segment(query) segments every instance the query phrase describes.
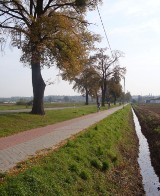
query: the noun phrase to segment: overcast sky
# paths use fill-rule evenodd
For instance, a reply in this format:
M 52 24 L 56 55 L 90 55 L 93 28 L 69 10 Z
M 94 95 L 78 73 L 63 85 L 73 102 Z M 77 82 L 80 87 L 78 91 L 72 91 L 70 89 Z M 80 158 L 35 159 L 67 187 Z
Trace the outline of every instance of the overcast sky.
M 130 91 L 132 95 L 146 95 L 150 94 L 155 95 L 160 95 L 160 0 L 104 0 L 103 4 L 99 8 L 103 21 L 111 46 L 112 50 L 120 50 L 125 53 L 125 57 L 120 60 L 121 66 L 125 66 L 127 70 L 126 77 L 126 90 Z M 6 47 L 5 52 L 6 53 L 0 54 L 0 97 L 21 96 L 32 96 L 31 70 L 18 62 L 21 54 L 19 50 L 14 48 Z M 59 72 L 55 68 L 42 70 L 42 74 L 45 80 L 51 79 L 55 81 L 53 86 L 46 86 L 45 95 L 74 95 L 79 93 L 72 91 L 72 86 L 65 82 L 55 75 Z M 87 14 L 88 21 L 95 24 L 90 26 L 90 29 L 94 32 L 101 35 L 103 37 L 102 42 L 97 46 L 102 47 L 108 47 L 108 46 L 97 11 L 95 11 Z

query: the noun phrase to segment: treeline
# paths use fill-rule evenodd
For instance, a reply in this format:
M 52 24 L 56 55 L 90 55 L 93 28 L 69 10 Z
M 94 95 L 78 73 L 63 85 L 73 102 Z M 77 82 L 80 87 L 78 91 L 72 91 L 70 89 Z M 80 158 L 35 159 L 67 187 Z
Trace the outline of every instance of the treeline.
M 81 102 L 82 103 L 86 103 L 86 97 L 83 95 L 72 96 L 62 95 L 47 95 L 49 96 L 44 96 L 44 102 L 52 103 L 53 102 L 66 102 L 77 103 Z M 33 97 L 23 97 L 17 96 L 19 97 L 2 98 L 0 98 L 0 103 L 15 103 L 19 105 L 27 104 L 28 103 L 32 103 L 33 99 Z M 124 102 L 122 101 L 129 102 L 131 99 L 131 97 L 129 92 L 127 92 L 123 98 L 124 93 L 123 95 L 118 98 L 117 97 L 117 102 Z M 88 103 L 96 103 L 96 99 L 90 96 L 88 96 Z M 111 96 L 109 101 L 112 103 L 114 103 L 114 100 Z M 100 100 L 101 102 L 101 98 L 100 96 Z
M 58 95 L 50 95 L 48 96 L 44 96 L 44 102 L 51 102 L 49 103 L 54 102 L 85 102 L 85 97 L 83 96 L 74 96 Z M 33 97 L 11 97 L 9 98 L 0 98 L 0 103 L 25 103 L 29 102 L 33 100 Z M 95 102 L 95 100 L 93 100 L 90 96 L 89 98 L 89 102 Z
M 102 41 L 101 35 L 97 35 L 89 30 L 90 21 L 87 21 L 86 16 L 87 12 L 93 10 L 97 9 L 97 6 L 102 3 L 102 0 L 65 0 L 61 1 L 43 0 L 36 1 L 30 0 L 27 1 L 23 0 L 19 1 L 12 0 L 8 1 L 0 1 L 0 46 L 2 51 L 9 36 L 11 41 L 10 45 L 21 50 L 20 62 L 31 69 L 32 75 L 33 97 L 33 101 L 31 114 L 45 115 L 43 100 L 44 101 L 44 95 L 46 84 L 40 71 L 45 67 L 49 68 L 54 66 L 60 70 L 60 74 L 64 80 L 74 83 L 74 89 L 76 89 L 86 97 L 86 104 L 89 104 L 89 96 L 93 98 L 103 106 L 105 106 L 105 102 L 110 102 L 113 98 L 114 104 L 120 96 L 124 100 L 125 95 L 123 95 L 122 88 L 120 81 L 124 78 L 126 70 L 125 67 L 120 67 L 119 58 L 124 56 L 123 53 L 117 50 L 110 51 L 110 56 L 105 48 L 96 48 L 96 43 Z
M 131 96 L 130 92 L 125 93 L 125 78 L 126 68 L 120 66 L 119 59 L 121 57 L 123 57 L 123 53 L 121 51 L 115 50 L 117 51 L 112 51 L 111 55 L 107 54 L 107 49 L 103 48 L 99 49 L 97 49 L 96 53 L 93 55 L 89 56 L 88 60 L 87 60 L 86 64 L 79 75 L 77 75 L 74 77 L 67 77 L 67 74 L 62 74 L 63 79 L 69 80 L 70 82 L 74 84 L 73 89 L 77 90 L 84 95 L 85 95 L 86 99 L 86 104 L 87 106 L 89 102 L 88 97 L 90 96 L 95 99 L 96 99 L 97 104 L 101 102 L 102 107 L 106 105 L 104 104 L 112 101 L 115 105 L 117 101 L 123 102 L 126 101 L 130 101 L 131 97 Z M 123 88 L 121 84 L 121 79 L 122 80 L 124 84 Z

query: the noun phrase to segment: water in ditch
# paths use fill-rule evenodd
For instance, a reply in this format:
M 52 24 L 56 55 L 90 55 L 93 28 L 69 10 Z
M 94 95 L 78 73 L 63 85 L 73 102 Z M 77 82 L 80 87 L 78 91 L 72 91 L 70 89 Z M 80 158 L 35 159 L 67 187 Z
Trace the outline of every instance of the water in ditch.
M 147 140 L 144 135 L 143 135 L 141 131 L 141 127 L 140 125 L 137 117 L 133 110 L 132 109 L 133 115 L 135 126 L 136 131 L 139 141 L 139 153 L 138 162 L 139 164 L 142 177 L 144 189 L 147 196 L 160 196 L 160 185 L 158 176 L 155 173 L 154 169 L 151 164 L 150 153 L 148 144 Z

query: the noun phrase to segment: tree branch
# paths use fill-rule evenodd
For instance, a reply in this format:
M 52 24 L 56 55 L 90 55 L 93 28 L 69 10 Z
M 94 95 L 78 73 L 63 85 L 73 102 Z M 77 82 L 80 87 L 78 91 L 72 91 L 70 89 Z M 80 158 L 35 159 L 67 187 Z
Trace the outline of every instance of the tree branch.
M 43 13 L 44 13 L 50 8 L 56 7 L 55 8 L 54 10 L 58 10 L 56 9 L 66 6 L 72 6 L 76 4 L 74 2 L 70 3 L 65 3 L 59 4 L 57 3 L 52 5 L 50 4 L 54 1 L 53 0 L 49 0 L 48 3 L 44 9 Z
M 28 34 L 24 29 L 21 29 L 17 27 L 15 27 L 3 25 L 0 24 L 0 28 L 6 29 L 10 29 L 14 30 L 18 32 L 21 32 L 27 35 L 28 36 L 29 36 L 29 32 Z
M 15 18 L 19 20 L 21 20 L 25 22 L 27 26 L 28 25 L 29 26 L 30 25 L 28 20 L 23 13 L 23 12 L 29 16 L 29 14 L 25 8 L 15 0 L 11 0 L 13 1 L 6 2 L 6 1 L 4 2 L 0 1 L 0 4 L 6 8 L 6 10 L 5 10 L 1 8 L 0 11 L 1 12 L 2 12 L 1 16 L 5 15 L 6 14 Z M 12 5 L 12 8 L 14 4 L 17 8 L 18 9 L 11 8 Z M 9 3 L 9 5 L 6 4 Z M 13 5 L 10 4 L 13 3 Z

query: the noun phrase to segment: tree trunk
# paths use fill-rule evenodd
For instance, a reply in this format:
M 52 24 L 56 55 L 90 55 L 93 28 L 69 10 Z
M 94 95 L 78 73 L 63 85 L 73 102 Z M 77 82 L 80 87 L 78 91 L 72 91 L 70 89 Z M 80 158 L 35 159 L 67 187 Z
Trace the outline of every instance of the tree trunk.
M 96 92 L 96 102 L 98 106 L 99 100 L 99 98 Z
M 89 97 L 88 92 L 88 90 L 86 90 L 86 101 L 85 105 L 88 105 L 89 104 L 88 99 L 88 95 Z
M 102 94 L 102 107 L 106 106 L 105 105 L 106 92 L 106 88 L 104 87 L 101 88 Z
M 114 95 L 114 105 L 116 105 L 116 101 L 117 101 L 116 95 Z
M 103 81 L 103 83 L 101 87 L 102 95 L 102 107 L 105 107 L 105 103 L 106 97 L 107 86 L 106 81 Z
M 33 94 L 33 104 L 31 113 L 34 114 L 43 115 L 45 114 L 44 110 L 44 106 L 43 102 L 45 86 L 46 86 L 41 74 L 40 62 L 38 62 L 34 63 L 36 62 L 32 63 L 34 62 L 31 63 L 32 73 L 32 78 Z

